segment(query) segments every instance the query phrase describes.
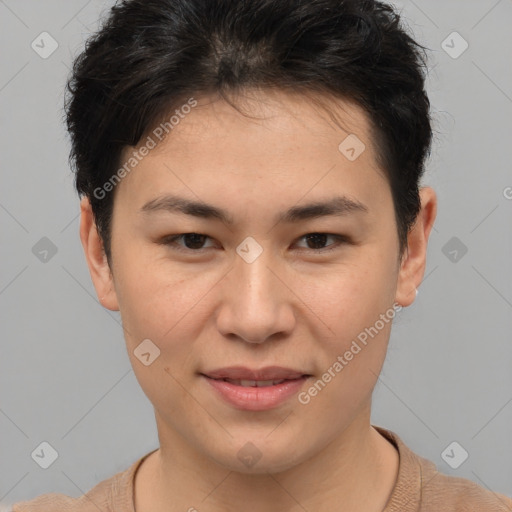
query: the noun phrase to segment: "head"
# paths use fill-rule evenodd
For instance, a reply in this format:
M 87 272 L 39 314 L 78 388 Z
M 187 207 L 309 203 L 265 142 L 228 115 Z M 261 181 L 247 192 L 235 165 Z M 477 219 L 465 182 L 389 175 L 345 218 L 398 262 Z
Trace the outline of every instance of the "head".
M 102 305 L 121 313 L 127 346 L 137 379 L 155 408 L 160 437 L 177 438 L 221 465 L 246 471 L 281 470 L 298 463 L 327 446 L 346 429 L 368 419 L 372 392 L 386 354 L 395 310 L 412 302 L 424 272 L 426 247 L 436 210 L 433 190 L 419 187 L 432 136 L 420 46 L 402 28 L 399 17 L 388 5 L 369 0 L 259 1 L 140 0 L 119 2 L 74 64 L 66 105 L 77 191 L 82 197 L 81 237 L 92 278 Z M 244 366 L 255 369 L 272 365 L 291 368 L 309 376 L 300 396 L 264 410 L 242 410 L 221 400 L 203 376 L 221 367 Z M 245 469 L 236 453 L 250 441 L 264 454 L 260 464 Z M 142 340 L 148 357 L 145 365 L 137 355 Z M 298 446 L 296 441 L 305 436 L 311 443 Z

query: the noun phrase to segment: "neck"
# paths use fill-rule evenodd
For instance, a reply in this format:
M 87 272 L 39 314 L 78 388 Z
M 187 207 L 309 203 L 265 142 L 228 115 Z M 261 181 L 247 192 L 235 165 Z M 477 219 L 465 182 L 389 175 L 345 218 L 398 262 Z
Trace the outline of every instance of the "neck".
M 366 415 L 351 424 L 320 452 L 289 469 L 275 473 L 248 474 L 231 471 L 190 448 L 186 443 L 182 446 L 177 439 L 161 441 L 161 448 L 146 459 L 139 469 L 135 484 L 135 512 L 165 512 L 184 511 L 219 512 L 229 510 L 243 510 L 247 512 L 291 512 L 307 510 L 324 511 L 333 510 L 375 512 L 382 512 L 395 484 L 398 468 L 398 454 L 395 448 L 370 425 L 369 410 Z

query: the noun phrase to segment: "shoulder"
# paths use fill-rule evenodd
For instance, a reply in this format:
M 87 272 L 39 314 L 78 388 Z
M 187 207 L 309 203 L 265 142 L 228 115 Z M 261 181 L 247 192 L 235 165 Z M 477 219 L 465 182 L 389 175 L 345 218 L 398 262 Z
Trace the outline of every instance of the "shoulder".
M 27 501 L 18 502 L 12 505 L 8 512 L 55 512 L 56 510 L 64 512 L 99 512 L 114 512 L 120 510 L 124 512 L 134 512 L 133 497 L 133 486 L 135 474 L 142 461 L 154 452 L 150 452 L 139 459 L 128 468 L 99 483 L 88 492 L 76 498 L 58 493 L 47 493 Z
M 441 473 L 433 462 L 420 456 L 407 447 L 397 434 L 381 427 L 373 426 L 376 430 L 395 446 L 399 454 L 399 468 L 396 483 L 384 512 L 512 512 L 512 498 L 492 491 L 470 480 Z
M 426 508 L 432 507 L 436 510 L 448 510 L 470 512 L 512 512 L 512 499 L 502 494 L 494 492 L 483 487 L 468 479 L 446 475 L 434 470 L 429 475 L 429 481 L 424 483 L 423 488 L 423 498 Z

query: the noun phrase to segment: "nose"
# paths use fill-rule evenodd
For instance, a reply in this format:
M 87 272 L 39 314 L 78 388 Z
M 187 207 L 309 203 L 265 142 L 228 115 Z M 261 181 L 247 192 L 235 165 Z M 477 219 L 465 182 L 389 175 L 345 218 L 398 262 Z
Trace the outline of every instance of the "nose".
M 256 260 L 249 263 L 236 254 L 234 266 L 222 282 L 221 301 L 216 319 L 218 331 L 226 337 L 239 339 L 249 343 L 262 343 L 271 338 L 285 337 L 293 331 L 296 322 L 293 305 L 293 293 L 287 286 L 286 274 L 283 267 L 267 255 L 269 251 L 264 251 Z

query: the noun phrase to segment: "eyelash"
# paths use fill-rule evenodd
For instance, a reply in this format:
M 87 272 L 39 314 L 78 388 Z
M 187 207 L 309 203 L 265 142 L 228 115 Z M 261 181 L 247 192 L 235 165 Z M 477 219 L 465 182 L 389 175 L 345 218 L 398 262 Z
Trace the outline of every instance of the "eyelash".
M 211 240 L 211 237 L 199 233 L 192 232 L 176 235 L 168 235 L 160 239 L 157 243 L 168 246 L 175 250 L 188 253 L 201 253 L 208 249 L 212 248 L 210 247 L 196 249 L 192 249 L 177 245 L 176 241 L 183 238 L 188 235 L 196 235 L 203 236 Z M 301 248 L 301 250 L 312 251 L 316 253 L 324 254 L 339 248 L 341 244 L 351 243 L 349 237 L 345 235 L 340 235 L 331 233 L 315 232 L 310 232 L 298 238 L 300 240 L 312 235 L 325 235 L 329 237 L 333 237 L 336 241 L 335 243 L 331 244 L 327 247 L 318 249 Z

